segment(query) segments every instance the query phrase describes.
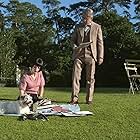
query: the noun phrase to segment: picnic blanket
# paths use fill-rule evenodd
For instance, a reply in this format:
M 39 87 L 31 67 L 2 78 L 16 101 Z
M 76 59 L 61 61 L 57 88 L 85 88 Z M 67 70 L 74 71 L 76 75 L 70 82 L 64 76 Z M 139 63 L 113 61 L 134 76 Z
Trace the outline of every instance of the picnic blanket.
M 75 116 L 81 116 L 92 115 L 93 113 L 89 111 L 80 111 L 80 106 L 77 104 L 50 104 L 52 105 L 41 106 L 37 108 L 37 112 L 40 113 L 47 115 L 57 115 L 62 116 L 60 115 L 64 116 L 68 116 L 66 117 L 70 116 L 68 117 Z
M 35 110 L 34 111 L 30 111 L 29 107 L 27 106 L 21 106 L 19 102 L 20 101 L 0 101 L 0 115 L 15 116 L 21 116 L 27 114 L 25 115 L 30 114 L 41 114 L 47 116 L 55 115 L 60 116 L 72 117 L 73 115 L 73 117 L 76 116 L 74 117 L 80 116 L 93 115 L 93 113 L 89 111 L 82 111 L 80 110 L 80 106 L 77 104 L 49 104 L 42 106 L 37 106 Z

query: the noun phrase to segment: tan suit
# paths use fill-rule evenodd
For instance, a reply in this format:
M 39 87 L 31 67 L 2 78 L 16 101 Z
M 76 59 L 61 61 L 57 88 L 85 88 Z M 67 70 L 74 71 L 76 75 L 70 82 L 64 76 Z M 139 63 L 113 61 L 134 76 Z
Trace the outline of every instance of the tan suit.
M 85 38 L 85 27 L 83 23 L 81 23 L 75 27 L 75 28 L 74 32 L 72 36 L 73 52 L 73 56 L 72 56 L 74 61 L 73 72 L 72 81 L 73 79 L 72 88 L 72 101 L 75 97 L 76 98 L 78 99 L 78 95 L 80 90 L 80 85 L 79 81 L 81 80 L 81 72 L 84 65 L 86 66 L 86 78 L 87 82 L 86 87 L 87 94 L 86 99 L 87 102 L 93 100 L 93 96 L 95 79 L 94 77 L 95 71 L 95 63 L 101 64 L 103 62 L 104 54 L 103 40 L 101 26 L 95 23 L 96 22 L 91 22 L 90 30 L 88 38 L 89 38 L 88 41 L 91 42 L 93 42 L 89 45 L 88 49 L 86 48 L 82 48 L 76 49 L 74 48 L 78 48 L 79 45 L 84 42 Z

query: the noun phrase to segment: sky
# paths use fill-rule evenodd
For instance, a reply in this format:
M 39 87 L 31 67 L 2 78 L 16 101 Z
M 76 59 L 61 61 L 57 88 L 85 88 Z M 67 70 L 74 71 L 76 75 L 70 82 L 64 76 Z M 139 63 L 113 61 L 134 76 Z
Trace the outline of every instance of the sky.
M 71 4 L 73 4 L 77 2 L 83 1 L 85 0 L 60 0 L 61 4 L 61 6 L 66 6 L 67 7 Z M 43 5 L 41 1 L 43 0 L 19 0 L 22 1 L 29 1 L 34 4 L 38 6 L 36 7 L 42 8 L 43 10 Z M 44 10 L 44 12 L 45 12 L 45 11 Z
M 44 10 L 43 5 L 41 1 L 43 0 L 20 0 L 18 1 L 23 2 L 27 1 L 31 3 L 36 5 L 38 8 L 42 9 L 44 15 L 45 13 L 45 8 Z M 61 6 L 66 6 L 67 7 L 71 4 L 73 4 L 79 2 L 86 1 L 84 0 L 60 0 L 61 4 Z M 131 3 L 131 8 L 129 10 L 130 14 L 131 12 L 132 18 L 135 14 L 134 9 L 134 5 L 132 4 Z M 123 8 L 122 10 L 119 6 L 118 9 L 119 15 L 123 14 L 122 12 Z M 10 0 L 1 0 L 4 1 L 6 3 Z M 136 20 L 131 20 L 132 22 L 136 22 Z
M 42 9 L 44 15 L 45 13 L 45 9 L 43 7 L 42 0 L 18 0 L 21 2 L 29 2 L 36 5 L 37 7 Z M 86 0 L 60 0 L 61 4 L 61 6 L 66 6 L 67 7 L 71 4 L 73 4 L 77 2 L 84 1 Z M 10 1 L 8 0 L 2 0 L 4 3 L 8 3 Z M 44 10 L 43 11 L 43 9 L 44 9 Z

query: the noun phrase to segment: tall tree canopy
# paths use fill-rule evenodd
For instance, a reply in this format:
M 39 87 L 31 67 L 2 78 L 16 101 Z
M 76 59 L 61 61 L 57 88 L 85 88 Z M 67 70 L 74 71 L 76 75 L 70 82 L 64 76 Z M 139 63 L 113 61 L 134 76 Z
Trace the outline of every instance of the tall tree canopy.
M 32 3 L 28 2 L 22 2 L 18 0 L 9 0 L 7 4 L 2 0 L 0 2 L 0 45 L 1 49 L 0 54 L 0 72 L 1 72 L 0 76 L 6 76 L 10 77 L 14 75 L 16 65 L 22 66 L 30 64 L 34 58 L 41 57 L 44 61 L 45 65 L 45 69 L 51 73 L 51 85 L 55 84 L 56 85 L 70 85 L 71 80 L 72 62 L 71 56 L 72 54 L 72 49 L 70 43 L 71 34 L 76 23 L 80 22 L 81 18 L 81 12 L 87 7 L 91 7 L 94 11 L 94 21 L 102 25 L 103 33 L 104 37 L 105 51 L 105 63 L 101 67 L 101 72 L 99 76 L 98 75 L 99 82 L 106 81 L 106 75 L 109 75 L 112 70 L 112 76 L 119 80 L 116 75 L 120 75 L 120 77 L 123 77 L 122 65 L 125 58 L 139 59 L 140 49 L 140 0 L 95 0 L 87 0 L 79 2 L 72 4 L 67 7 L 61 5 L 60 0 L 40 0 L 44 8 L 45 14 L 43 14 L 42 10 Z M 132 17 L 129 10 L 132 3 L 135 7 L 135 17 Z M 135 18 L 136 22 L 134 23 L 130 22 L 131 18 Z M 119 15 L 119 10 L 120 8 L 123 14 Z M 105 77 L 101 79 L 100 77 Z

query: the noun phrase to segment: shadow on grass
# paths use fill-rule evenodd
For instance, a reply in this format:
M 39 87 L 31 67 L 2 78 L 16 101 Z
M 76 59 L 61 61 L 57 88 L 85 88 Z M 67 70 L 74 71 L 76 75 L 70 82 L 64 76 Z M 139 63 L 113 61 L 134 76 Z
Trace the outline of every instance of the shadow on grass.
M 17 99 L 10 99 L 4 98 L 0 98 L 1 101 L 17 101 Z
M 114 88 L 110 87 L 112 88 L 95 88 L 95 92 L 98 93 L 111 94 L 117 94 L 115 93 L 120 94 L 127 94 L 128 92 L 128 88 Z
M 116 88 L 110 87 L 112 88 L 108 87 L 105 87 L 101 88 L 97 87 L 97 89 L 95 86 L 95 93 L 111 94 L 114 94 L 112 93 L 117 94 L 115 93 L 119 94 L 127 94 L 128 92 L 128 88 L 118 88 L 114 87 Z M 45 89 L 49 91 L 62 92 L 66 92 L 71 93 L 72 89 L 68 87 L 48 87 Z M 82 93 L 86 93 L 86 89 L 85 88 L 81 88 L 80 92 Z
M 53 104 L 57 103 L 56 104 L 58 103 L 59 104 L 70 104 L 70 102 L 65 100 L 66 101 L 62 100 L 64 101 L 60 100 L 58 101 L 52 101 Z M 87 104 L 84 102 L 78 102 L 78 104 Z

